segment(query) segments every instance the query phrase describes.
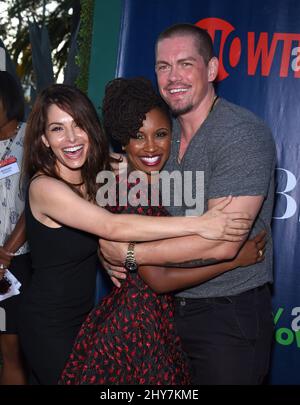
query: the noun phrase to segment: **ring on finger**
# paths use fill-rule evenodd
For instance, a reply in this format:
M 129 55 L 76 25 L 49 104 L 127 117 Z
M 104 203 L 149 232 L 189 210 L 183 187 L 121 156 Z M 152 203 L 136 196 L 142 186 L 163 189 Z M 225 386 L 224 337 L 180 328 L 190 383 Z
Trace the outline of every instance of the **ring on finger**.
M 4 268 L 4 264 L 0 264 L 0 270 L 3 270 Z
M 261 257 L 263 256 L 263 251 L 264 250 L 260 249 L 258 251 L 258 256 Z

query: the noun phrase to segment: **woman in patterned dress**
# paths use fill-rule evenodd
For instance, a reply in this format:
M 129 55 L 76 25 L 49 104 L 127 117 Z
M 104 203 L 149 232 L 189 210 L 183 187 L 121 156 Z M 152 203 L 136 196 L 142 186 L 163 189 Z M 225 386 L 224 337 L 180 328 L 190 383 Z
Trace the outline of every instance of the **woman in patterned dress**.
M 30 279 L 31 269 L 28 246 L 25 242 L 25 222 L 23 213 L 24 207 L 24 194 L 20 182 L 20 169 L 22 165 L 23 149 L 23 142 L 26 124 L 22 123 L 24 112 L 24 100 L 22 90 L 12 76 L 7 71 L 0 71 L 0 171 L 2 167 L 0 179 L 0 281 L 5 274 L 7 268 L 21 283 L 20 291 L 23 292 Z M 26 383 L 26 377 L 19 343 L 17 319 L 20 302 L 20 295 L 15 295 L 0 302 L 0 308 L 5 314 L 4 330 L 0 330 L 0 345 L 3 364 L 1 370 L 0 384 L 6 385 L 15 384 L 21 385 Z
M 174 268 L 140 267 L 136 273 L 130 272 L 119 288 L 115 288 L 90 314 L 80 330 L 72 352 L 61 377 L 60 384 L 72 385 L 79 384 L 186 384 L 190 382 L 189 369 L 175 326 L 173 316 L 173 297 L 168 292 L 193 285 L 240 266 L 246 266 L 258 260 L 258 250 L 264 247 L 263 234 L 255 240 L 247 243 L 236 259 L 231 262 L 206 267 L 184 269 Z M 158 178 L 157 174 L 161 170 L 169 156 L 171 136 L 171 120 L 166 105 L 155 92 L 150 82 L 142 78 L 135 79 L 115 79 L 107 85 L 103 106 L 104 124 L 106 131 L 114 140 L 120 142 L 127 154 L 130 170 L 129 177 L 120 174 L 116 179 L 116 187 L 113 193 L 116 203 L 106 207 L 109 211 L 117 213 L 129 213 L 152 216 L 168 216 L 166 209 L 162 206 L 159 195 L 153 195 L 158 191 L 153 186 Z M 127 199 L 128 204 L 122 203 Z

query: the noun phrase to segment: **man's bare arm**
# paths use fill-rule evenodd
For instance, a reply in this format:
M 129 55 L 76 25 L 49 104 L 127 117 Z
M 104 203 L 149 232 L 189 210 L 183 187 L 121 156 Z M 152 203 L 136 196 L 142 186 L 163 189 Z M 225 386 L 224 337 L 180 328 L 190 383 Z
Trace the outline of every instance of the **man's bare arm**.
M 141 266 L 138 270 L 139 274 L 149 287 L 158 293 L 165 293 L 183 289 L 189 288 L 209 280 L 235 268 L 249 266 L 253 264 L 261 262 L 264 258 L 264 253 L 266 242 L 265 238 L 266 234 L 266 231 L 261 231 L 256 237 L 245 242 L 245 243 L 234 260 L 230 261 L 226 261 L 212 265 L 202 267 L 184 268 L 178 268 L 155 266 Z

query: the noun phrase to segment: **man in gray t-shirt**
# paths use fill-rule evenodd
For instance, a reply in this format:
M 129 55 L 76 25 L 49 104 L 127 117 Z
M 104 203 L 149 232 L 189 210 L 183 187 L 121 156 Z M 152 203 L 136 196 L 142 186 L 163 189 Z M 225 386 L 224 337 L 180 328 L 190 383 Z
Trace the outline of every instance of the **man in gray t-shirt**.
M 164 169 L 169 171 L 192 172 L 204 172 L 204 190 L 200 190 L 200 194 L 204 194 L 204 208 L 206 212 L 210 200 L 230 195 L 235 196 L 264 196 L 264 201 L 253 225 L 252 236 L 265 228 L 271 234 L 270 226 L 274 194 L 274 180 L 272 175 L 275 167 L 275 149 L 272 135 L 263 122 L 250 112 L 220 98 L 214 108 L 192 138 L 180 163 L 178 159 L 180 140 L 180 125 L 176 122 L 173 134 L 170 157 Z M 205 283 L 179 293 L 178 296 L 189 298 L 232 296 L 273 281 L 272 270 L 272 242 L 270 237 L 266 250 L 266 257 L 263 262 L 248 267 L 246 272 L 242 267 L 232 272 L 227 272 Z M 171 214 L 178 216 L 186 215 L 186 211 L 192 209 L 183 204 L 179 206 L 172 206 L 168 208 Z M 171 196 L 182 190 L 175 188 L 171 181 Z M 197 195 L 196 183 L 193 182 L 193 195 Z
M 261 384 L 268 370 L 273 328 L 271 298 L 268 286 L 272 279 L 272 247 L 270 227 L 274 192 L 275 147 L 270 132 L 262 122 L 251 113 L 216 96 L 213 84 L 218 72 L 218 59 L 214 57 L 212 41 L 207 32 L 192 24 L 178 24 L 168 28 L 159 35 L 156 47 L 156 73 L 160 93 L 176 117 L 170 158 L 165 168 L 169 172 L 176 170 L 183 175 L 187 172 L 204 172 L 204 187 L 200 192 L 192 181 L 194 195 L 198 193 L 204 197 L 204 210 L 212 208 L 226 196 L 232 195 L 233 199 L 225 210 L 232 212 L 247 212 L 253 219 L 251 234 L 255 234 L 262 229 L 267 229 L 268 241 L 265 260 L 254 266 L 233 270 L 195 287 L 179 292 L 175 299 L 175 316 L 177 328 L 191 365 L 193 384 Z M 202 266 L 232 259 L 238 252 L 244 242 L 212 241 L 196 236 L 138 244 L 131 254 L 139 265 L 176 266 Z M 113 251 L 111 264 L 122 265 L 126 253 L 123 246 L 108 243 L 102 250 L 106 258 Z M 185 215 L 188 206 L 168 207 L 173 215 Z

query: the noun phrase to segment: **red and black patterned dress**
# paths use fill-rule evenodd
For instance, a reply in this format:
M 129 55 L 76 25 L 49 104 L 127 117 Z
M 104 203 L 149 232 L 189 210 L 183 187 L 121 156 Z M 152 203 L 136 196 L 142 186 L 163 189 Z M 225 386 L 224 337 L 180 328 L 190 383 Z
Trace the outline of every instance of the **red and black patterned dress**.
M 122 282 L 121 288 L 114 287 L 111 293 L 91 312 L 82 326 L 68 361 L 62 374 L 59 384 L 71 385 L 84 384 L 132 384 L 183 385 L 191 383 L 185 355 L 182 350 L 180 339 L 176 332 L 174 318 L 173 297 L 169 294 L 157 294 L 148 287 L 137 273 L 128 273 L 126 280 Z M 136 213 L 144 215 L 159 216 L 169 215 L 161 205 L 152 207 L 150 205 L 134 207 L 128 205 L 121 207 L 117 202 L 117 206 L 108 208 L 111 212 L 124 213 Z M 128 192 L 134 184 L 128 184 Z

